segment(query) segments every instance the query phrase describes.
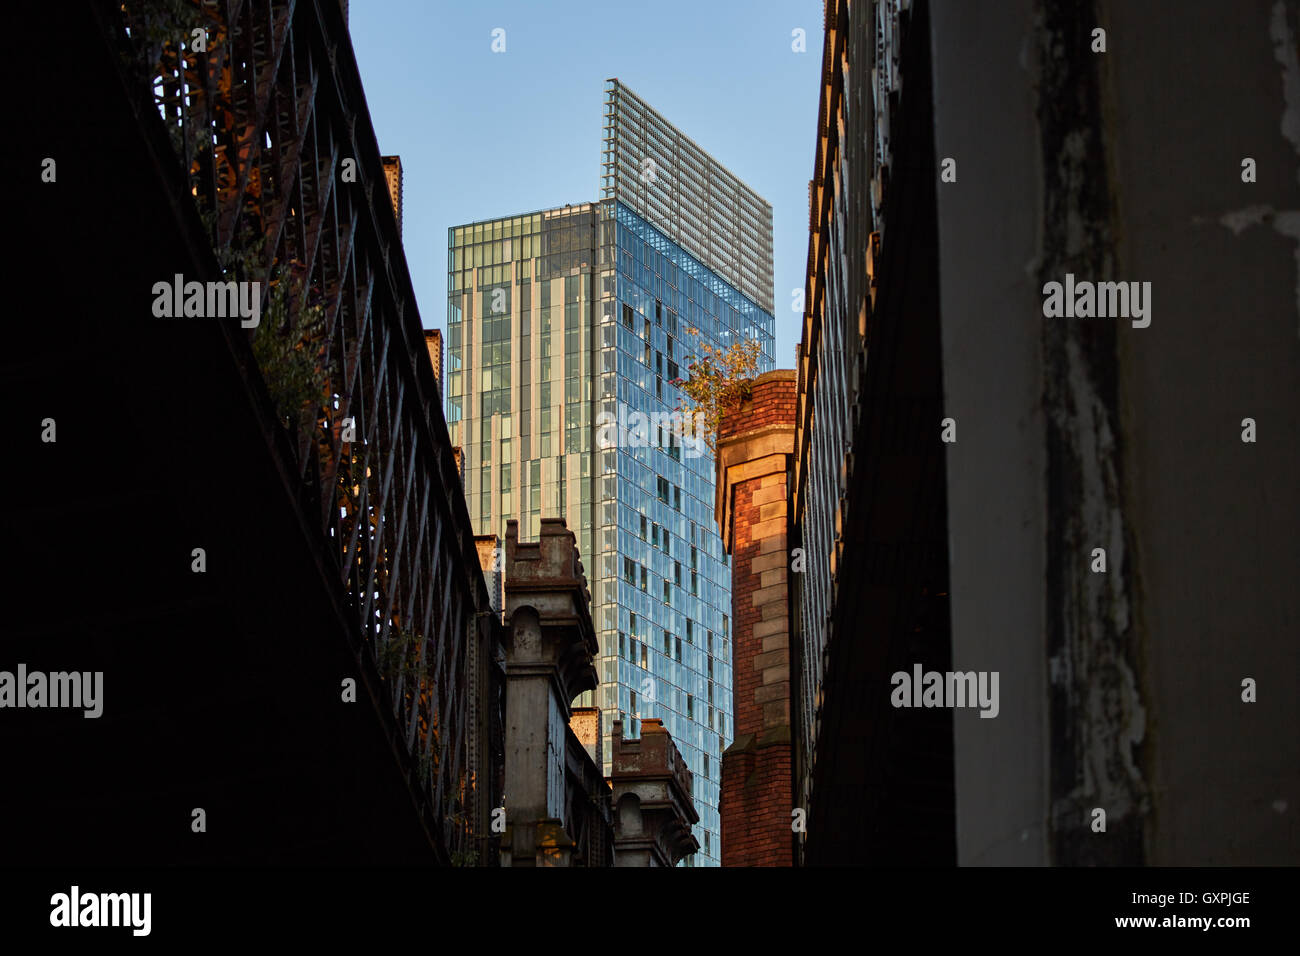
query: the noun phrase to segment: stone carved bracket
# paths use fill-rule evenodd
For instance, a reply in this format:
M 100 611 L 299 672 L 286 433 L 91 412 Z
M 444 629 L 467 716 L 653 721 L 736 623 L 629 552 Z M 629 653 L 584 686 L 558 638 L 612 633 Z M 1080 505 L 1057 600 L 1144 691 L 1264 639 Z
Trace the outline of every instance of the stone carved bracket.
M 513 519 L 507 523 L 505 550 L 505 614 L 511 646 L 509 669 L 515 674 L 535 667 L 552 671 L 566 705 L 582 692 L 595 689 L 599 683 L 595 663 L 599 648 L 590 612 L 590 594 L 575 537 L 561 518 L 542 518 L 538 542 L 518 541 L 518 524 Z M 535 618 L 536 628 L 525 625 L 525 618 Z M 521 610 L 531 611 L 517 618 Z
M 668 733 L 658 719 L 646 718 L 641 723 L 641 738 L 625 739 L 622 735 L 622 721 L 614 721 L 612 782 L 616 821 L 615 849 L 617 865 L 653 865 L 674 866 L 680 859 L 697 851 L 699 845 L 690 828 L 699 818 L 692 799 L 693 777 Z

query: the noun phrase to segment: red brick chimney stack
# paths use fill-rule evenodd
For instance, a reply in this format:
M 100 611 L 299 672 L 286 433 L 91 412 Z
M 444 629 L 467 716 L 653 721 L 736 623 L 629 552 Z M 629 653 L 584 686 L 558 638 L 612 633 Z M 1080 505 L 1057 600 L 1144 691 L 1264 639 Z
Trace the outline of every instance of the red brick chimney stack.
M 721 811 L 722 865 L 727 866 L 790 866 L 794 863 L 791 657 L 789 609 L 788 478 L 793 453 L 797 382 L 794 370 L 777 370 L 757 377 L 750 400 L 723 418 L 717 441 L 716 513 L 725 548 L 732 557 L 732 621 L 735 739 L 722 756 Z

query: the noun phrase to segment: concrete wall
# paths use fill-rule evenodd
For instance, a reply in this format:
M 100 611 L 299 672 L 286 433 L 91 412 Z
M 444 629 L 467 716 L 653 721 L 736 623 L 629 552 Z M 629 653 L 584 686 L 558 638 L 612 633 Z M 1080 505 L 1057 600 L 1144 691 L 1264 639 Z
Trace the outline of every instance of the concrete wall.
M 1300 374 L 1300 74 L 1296 4 L 1188 2 L 1075 4 L 1022 0 L 984 5 L 938 0 L 932 4 L 936 155 L 957 158 L 958 181 L 938 186 L 946 413 L 958 421 L 958 442 L 947 449 L 954 668 L 1001 671 L 1001 714 L 994 721 L 956 712 L 958 858 L 963 864 L 1027 863 L 1277 864 L 1300 859 L 1300 720 L 1294 690 L 1299 664 L 1300 449 L 1296 437 Z M 1067 270 L 1089 279 L 1151 282 L 1151 325 L 1137 329 L 1126 319 L 1044 318 L 1042 282 Z M 1107 833 L 1088 827 L 1091 807 L 1108 809 Z M 1107 574 L 1090 572 L 1094 546 L 1107 548 Z M 1241 680 L 1259 680 L 1258 703 L 1241 701 Z M 1245 416 L 1258 422 L 1258 442 L 1240 441 Z M 1106 53 L 1091 51 L 1092 27 L 1106 29 Z M 1241 181 L 1244 157 L 1257 160 L 1257 183 Z
M 1044 642 L 1044 460 L 1039 337 L 1042 323 L 1038 285 L 1028 267 L 1036 253 L 1038 208 L 1033 199 L 1038 179 L 1031 78 L 1023 63 L 1030 41 L 1032 4 L 1024 0 L 988 5 L 939 1 L 931 7 L 937 157 L 957 158 L 957 184 L 941 184 L 938 193 L 945 414 L 957 420 L 957 442 L 947 447 L 953 669 L 999 670 L 1001 685 L 1000 716 L 990 721 L 967 709 L 954 712 L 959 863 L 1034 863 L 1046 861 L 1046 662 Z
M 1134 5 L 1111 1 L 1104 9 L 1111 41 L 1106 74 L 1113 91 L 1110 130 L 1119 146 L 1112 157 L 1121 232 L 1119 270 L 1154 284 L 1152 326 L 1121 335 L 1120 364 L 1127 440 L 1133 451 L 1127 477 L 1136 536 L 1150 719 L 1150 779 L 1155 824 L 1147 842 L 1152 863 L 1277 864 L 1300 862 L 1300 711 L 1297 706 L 1300 539 L 1300 324 L 1300 72 L 1297 43 L 1300 15 L 1294 2 L 1219 3 L 1201 1 Z M 1242 703 L 1240 683 L 1247 676 L 1259 681 L 1258 703 Z M 1257 419 L 1257 443 L 1241 442 L 1241 419 Z M 1257 160 L 1257 183 L 1242 182 L 1242 158 Z

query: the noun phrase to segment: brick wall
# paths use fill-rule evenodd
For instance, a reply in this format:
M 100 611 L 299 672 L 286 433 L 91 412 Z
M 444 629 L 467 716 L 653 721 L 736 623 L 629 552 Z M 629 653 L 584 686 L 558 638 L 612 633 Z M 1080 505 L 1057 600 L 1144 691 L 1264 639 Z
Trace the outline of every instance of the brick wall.
M 732 651 L 735 739 L 723 756 L 721 795 L 722 858 L 723 866 L 788 866 L 793 864 L 793 757 L 790 725 L 791 669 L 788 581 L 789 565 L 787 472 L 793 447 L 796 395 L 794 372 L 781 370 L 757 378 L 751 400 L 722 420 L 718 440 L 718 518 L 728 552 L 732 555 Z
M 759 377 L 756 381 L 749 401 L 738 409 L 725 415 L 719 427 L 719 440 L 723 441 L 754 429 L 776 424 L 793 426 L 797 400 L 797 384 L 794 378 L 778 378 L 768 379 L 767 376 L 792 376 L 796 373 L 791 370 L 779 370 Z

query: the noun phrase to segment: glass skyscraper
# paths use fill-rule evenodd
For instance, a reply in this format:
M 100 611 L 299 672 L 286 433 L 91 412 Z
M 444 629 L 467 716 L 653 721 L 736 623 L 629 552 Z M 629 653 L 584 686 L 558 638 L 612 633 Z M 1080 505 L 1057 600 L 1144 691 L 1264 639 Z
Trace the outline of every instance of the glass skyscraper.
M 712 455 L 636 426 L 638 417 L 671 414 L 683 399 L 672 380 L 684 377 L 703 340 L 720 347 L 751 338 L 761 343 L 760 372 L 771 367 L 773 356 L 771 207 L 616 80 L 606 83 L 601 200 L 449 229 L 446 413 L 453 441 L 464 449 L 468 507 L 477 532 L 504 535 L 506 519 L 518 518 L 522 538 L 536 538 L 541 516 L 562 515 L 576 535 L 587 571 L 601 646 L 600 689 L 581 703 L 600 705 L 606 772 L 613 720 L 622 717 L 626 736 L 638 736 L 641 717 L 661 718 L 694 775 L 700 847 L 694 865 L 716 865 L 720 856 L 718 807 L 721 753 L 732 739 L 730 569 L 715 523 Z M 628 429 L 597 429 L 597 423 L 628 423 Z

